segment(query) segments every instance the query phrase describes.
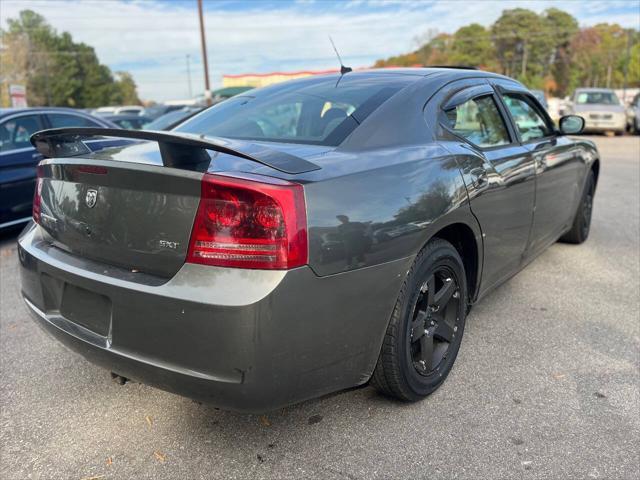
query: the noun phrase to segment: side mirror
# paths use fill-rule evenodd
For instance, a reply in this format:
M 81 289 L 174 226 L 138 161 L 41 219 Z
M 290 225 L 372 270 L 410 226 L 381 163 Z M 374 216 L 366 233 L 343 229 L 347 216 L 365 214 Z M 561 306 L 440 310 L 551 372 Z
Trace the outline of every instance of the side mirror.
M 581 133 L 584 128 L 585 124 L 585 120 L 581 116 L 575 115 L 567 115 L 560 118 L 559 123 L 560 131 L 564 134 L 568 134 L 568 135 Z

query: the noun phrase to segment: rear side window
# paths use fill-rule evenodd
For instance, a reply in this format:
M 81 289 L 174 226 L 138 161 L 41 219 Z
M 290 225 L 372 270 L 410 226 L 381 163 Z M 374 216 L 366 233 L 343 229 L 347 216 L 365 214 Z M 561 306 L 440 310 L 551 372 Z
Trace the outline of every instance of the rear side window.
M 23 115 L 25 116 L 16 117 L 0 123 L 0 151 L 3 152 L 24 148 L 31 147 L 30 138 L 32 134 L 42 129 L 42 120 L 40 115 Z
M 524 142 L 546 137 L 553 133 L 552 128 L 546 122 L 542 114 L 539 112 L 532 99 L 525 95 L 515 94 L 506 94 L 502 97 L 511 115 L 522 140 Z
M 89 119 L 78 115 L 68 114 L 48 113 L 47 116 L 52 127 L 53 128 L 80 127 L 100 127 L 100 124 Z
M 176 131 L 194 134 L 252 140 L 337 146 L 371 113 L 408 83 L 409 79 L 377 81 L 364 77 L 345 77 L 341 79 L 334 77 L 315 83 L 285 84 L 280 87 L 269 87 L 247 95 L 234 97 L 206 110 L 181 124 Z
M 472 143 L 480 147 L 486 148 L 509 144 L 510 142 L 509 135 L 502 117 L 492 96 L 488 95 L 471 99 L 455 107 L 445 110 L 447 125 L 457 134 Z

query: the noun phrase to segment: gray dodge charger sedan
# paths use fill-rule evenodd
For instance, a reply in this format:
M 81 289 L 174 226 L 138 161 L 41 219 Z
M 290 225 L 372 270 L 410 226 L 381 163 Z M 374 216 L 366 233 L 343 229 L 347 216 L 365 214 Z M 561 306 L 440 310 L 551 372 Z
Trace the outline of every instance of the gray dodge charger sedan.
M 440 387 L 451 370 L 460 347 L 468 308 L 558 240 L 581 244 L 587 237 L 600 165 L 598 152 L 591 142 L 565 136 L 582 131 L 584 120 L 574 115 L 561 118 L 557 129 L 536 98 L 518 82 L 495 74 L 453 67 L 364 71 L 306 78 L 248 92 L 200 113 L 170 132 L 85 128 L 52 129 L 34 134 L 31 141 L 46 158 L 39 165 L 32 221 L 19 237 L 22 296 L 37 322 L 61 342 L 122 380 L 132 379 L 232 410 L 265 411 L 371 381 L 382 393 L 407 401 L 418 401 Z M 129 139 L 127 144 L 91 153 L 83 141 L 97 136 Z

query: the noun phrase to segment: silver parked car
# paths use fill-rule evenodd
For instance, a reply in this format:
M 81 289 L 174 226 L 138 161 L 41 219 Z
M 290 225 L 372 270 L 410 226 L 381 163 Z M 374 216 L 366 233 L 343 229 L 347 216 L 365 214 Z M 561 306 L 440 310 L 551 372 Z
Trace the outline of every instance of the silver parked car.
M 613 90 L 600 88 L 578 88 L 574 93 L 568 106 L 569 110 L 567 113 L 582 116 L 585 120 L 585 132 L 596 132 L 600 133 L 611 132 L 620 135 L 624 133 L 626 128 L 626 113 L 624 107 Z

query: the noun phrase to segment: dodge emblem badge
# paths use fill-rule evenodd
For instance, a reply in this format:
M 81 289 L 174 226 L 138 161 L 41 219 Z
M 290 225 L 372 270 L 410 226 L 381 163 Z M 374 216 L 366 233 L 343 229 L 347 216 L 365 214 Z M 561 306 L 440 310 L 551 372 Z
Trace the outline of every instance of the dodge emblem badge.
M 97 201 L 97 190 L 93 189 L 89 189 L 86 194 L 85 201 L 87 207 L 92 208 L 96 205 Z

